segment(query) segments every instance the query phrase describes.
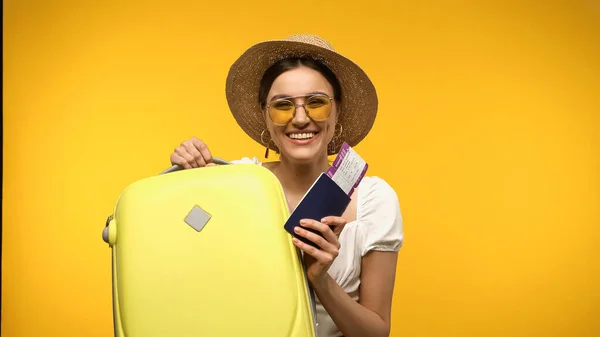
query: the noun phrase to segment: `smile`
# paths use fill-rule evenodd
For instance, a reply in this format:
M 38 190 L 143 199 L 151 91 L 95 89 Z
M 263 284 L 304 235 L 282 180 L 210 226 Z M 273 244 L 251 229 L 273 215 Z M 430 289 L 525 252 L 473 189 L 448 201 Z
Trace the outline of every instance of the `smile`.
M 307 140 L 312 138 L 317 134 L 314 132 L 310 132 L 306 133 L 292 133 L 287 135 L 288 137 L 292 139 L 303 140 Z

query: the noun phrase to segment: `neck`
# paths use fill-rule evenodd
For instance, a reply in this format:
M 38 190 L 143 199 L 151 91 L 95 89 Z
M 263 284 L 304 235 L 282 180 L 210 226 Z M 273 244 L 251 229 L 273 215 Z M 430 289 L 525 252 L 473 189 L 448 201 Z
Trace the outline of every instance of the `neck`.
M 275 173 L 286 190 L 295 193 L 304 193 L 309 189 L 320 174 L 326 171 L 329 167 L 328 159 L 325 155 L 318 160 L 300 164 L 295 162 L 293 162 L 282 156 L 281 160 L 276 169 Z

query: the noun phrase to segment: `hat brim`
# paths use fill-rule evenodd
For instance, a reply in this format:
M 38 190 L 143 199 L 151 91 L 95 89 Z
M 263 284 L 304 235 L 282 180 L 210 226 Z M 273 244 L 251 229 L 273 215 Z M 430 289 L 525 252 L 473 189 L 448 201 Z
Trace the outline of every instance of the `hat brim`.
M 226 80 L 226 98 L 231 111 L 238 125 L 255 141 L 267 147 L 261 140 L 261 133 L 267 128 L 263 111 L 261 110 L 258 98 L 260 83 L 264 73 L 271 66 L 282 59 L 300 57 L 310 57 L 323 63 L 335 73 L 340 83 L 342 94 L 341 110 L 338 116 L 338 122 L 342 127 L 342 135 L 337 138 L 334 151 L 328 154 L 336 154 L 344 141 L 351 146 L 355 146 L 365 138 L 372 127 L 374 123 L 378 107 L 378 101 L 376 89 L 366 73 L 356 64 L 349 59 L 331 50 L 307 43 L 281 40 L 273 40 L 256 44 L 244 52 L 234 63 L 231 67 Z

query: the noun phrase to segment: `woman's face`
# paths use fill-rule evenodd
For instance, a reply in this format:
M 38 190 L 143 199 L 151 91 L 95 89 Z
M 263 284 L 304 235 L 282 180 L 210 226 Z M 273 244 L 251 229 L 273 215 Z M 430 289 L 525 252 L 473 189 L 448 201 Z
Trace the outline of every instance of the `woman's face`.
M 271 138 L 275 143 L 283 156 L 296 162 L 306 162 L 327 155 L 327 148 L 333 136 L 337 118 L 337 108 L 335 100 L 328 100 L 325 96 L 319 99 L 328 101 L 331 106 L 331 113 L 324 121 L 314 121 L 303 106 L 313 94 L 323 94 L 333 98 L 334 94 L 332 86 L 321 73 L 311 68 L 300 66 L 300 67 L 287 71 L 278 76 L 273 83 L 267 97 L 267 104 L 273 104 L 272 102 L 280 98 L 286 98 L 297 106 L 293 119 L 284 125 L 276 125 L 270 117 L 268 107 L 265 115 Z M 313 107 L 318 107 L 318 103 L 311 103 Z

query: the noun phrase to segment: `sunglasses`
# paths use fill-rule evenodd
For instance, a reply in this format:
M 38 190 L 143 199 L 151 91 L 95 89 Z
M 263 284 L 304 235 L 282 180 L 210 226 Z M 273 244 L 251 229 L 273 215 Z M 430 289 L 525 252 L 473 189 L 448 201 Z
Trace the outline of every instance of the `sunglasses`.
M 294 119 L 297 107 L 303 106 L 309 118 L 315 121 L 322 121 L 327 119 L 331 112 L 332 102 L 333 98 L 323 94 L 316 94 L 312 95 L 308 95 L 282 98 L 274 100 L 267 105 L 267 107 L 270 118 L 274 124 L 281 126 L 286 125 Z M 290 99 L 300 98 L 305 97 L 306 99 L 304 103 L 300 104 L 296 104 Z

